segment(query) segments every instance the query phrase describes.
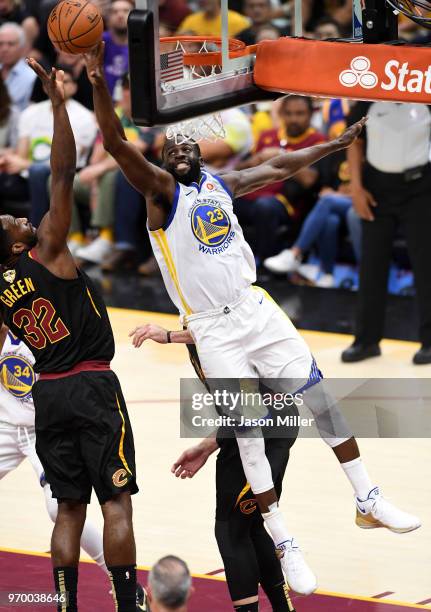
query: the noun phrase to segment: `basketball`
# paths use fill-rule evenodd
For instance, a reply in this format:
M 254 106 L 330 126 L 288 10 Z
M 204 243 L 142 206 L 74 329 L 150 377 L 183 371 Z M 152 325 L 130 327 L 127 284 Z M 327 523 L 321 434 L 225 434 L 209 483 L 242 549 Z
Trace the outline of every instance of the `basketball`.
M 47 26 L 49 38 L 56 49 L 71 54 L 78 54 L 86 52 L 93 47 L 101 40 L 104 28 L 102 16 L 98 8 L 93 4 L 84 0 L 62 0 L 54 7 L 49 16 Z

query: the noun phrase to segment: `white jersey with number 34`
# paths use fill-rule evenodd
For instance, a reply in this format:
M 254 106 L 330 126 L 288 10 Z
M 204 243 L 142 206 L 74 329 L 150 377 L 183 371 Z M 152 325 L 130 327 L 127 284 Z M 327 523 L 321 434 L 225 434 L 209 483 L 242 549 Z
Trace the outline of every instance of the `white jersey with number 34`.
M 253 253 L 244 238 L 243 233 L 233 209 L 232 196 L 221 177 L 202 171 L 199 183 L 192 183 L 187 186 L 177 182 L 174 200 L 168 220 L 163 228 L 149 233 L 154 253 L 159 265 L 168 293 L 181 314 L 187 315 L 210 310 L 232 303 L 257 279 Z
M 15 426 L 34 427 L 34 408 L 32 396 L 32 387 L 37 378 L 33 368 L 34 357 L 26 345 L 9 332 L 6 337 L 0 356 L 0 422 Z

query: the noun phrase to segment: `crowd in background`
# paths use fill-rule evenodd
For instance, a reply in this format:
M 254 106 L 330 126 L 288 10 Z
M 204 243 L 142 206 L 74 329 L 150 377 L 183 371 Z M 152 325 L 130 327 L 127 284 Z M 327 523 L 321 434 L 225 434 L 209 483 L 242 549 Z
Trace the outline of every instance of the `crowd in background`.
M 75 205 L 68 245 L 79 262 L 100 265 L 105 273 L 121 269 L 135 270 L 144 275 L 158 273 L 145 230 L 146 216 L 145 201 L 126 181 L 112 158 L 104 151 L 93 111 L 92 90 L 87 78 L 82 57 L 56 52 L 48 38 L 45 23 L 56 0 L 0 0 L 0 212 L 27 217 L 36 227 L 49 206 L 50 172 L 49 161 L 53 124 L 50 104 L 24 58 L 30 53 L 48 68 L 53 65 L 65 70 L 65 92 L 77 149 L 77 170 L 74 189 Z M 254 252 L 259 272 L 290 273 L 323 287 L 335 287 L 334 267 L 339 260 L 355 265 L 360 257 L 361 223 L 352 206 L 349 167 L 343 153 L 302 170 L 287 182 L 274 184 L 235 201 L 234 208 Z M 291 96 L 275 101 L 222 112 L 226 135 L 222 140 L 201 142 L 202 155 L 209 168 L 217 172 L 253 166 L 285 150 L 292 151 L 335 137 L 345 128 L 350 108 L 346 101 L 311 99 L 299 96 Z M 93 0 L 101 9 L 105 22 L 105 74 L 122 124 L 127 135 L 152 162 L 159 163 L 165 133 L 162 129 L 137 127 L 132 120 L 128 70 L 127 17 L 135 2 L 128 0 Z M 249 44 L 291 34 L 293 1 L 267 0 L 229 0 L 229 34 Z M 159 0 L 160 34 L 218 35 L 221 31 L 220 0 Z M 323 39 L 351 36 L 352 0 L 303 0 L 304 31 L 307 36 Z M 403 22 L 401 26 L 413 37 L 412 24 Z

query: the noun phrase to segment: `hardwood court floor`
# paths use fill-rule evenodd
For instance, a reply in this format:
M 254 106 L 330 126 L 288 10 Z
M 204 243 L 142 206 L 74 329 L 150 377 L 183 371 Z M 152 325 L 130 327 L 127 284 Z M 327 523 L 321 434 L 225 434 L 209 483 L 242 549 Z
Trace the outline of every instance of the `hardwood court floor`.
M 353 594 L 368 597 L 387 593 L 380 601 L 387 599 L 422 604 L 431 610 L 431 491 L 430 484 L 431 446 L 429 439 L 361 439 L 360 446 L 372 478 L 392 501 L 422 517 L 423 527 L 412 534 L 396 535 L 384 530 L 362 531 L 354 525 L 354 504 L 351 490 L 331 451 L 319 439 L 301 439 L 294 445 L 284 484 L 282 508 L 311 566 L 317 572 L 320 590 Z M 114 368 L 120 378 L 134 429 L 140 492 L 134 499 L 134 518 L 139 565 L 148 566 L 163 554 L 174 553 L 186 559 L 194 573 L 207 574 L 222 569 L 213 533 L 214 499 L 214 462 L 213 457 L 193 480 L 177 481 L 170 472 L 170 466 L 180 453 L 195 441 L 179 438 L 178 398 L 180 378 L 194 376 L 184 346 L 147 343 L 138 351 L 131 346 L 127 332 L 139 323 L 155 322 L 173 329 L 178 327 L 176 316 L 115 309 L 109 309 L 117 344 Z M 52 525 L 45 513 L 43 496 L 29 463 L 25 462 L 0 483 L 0 548 L 41 552 L 48 550 Z M 339 353 L 350 341 L 350 337 L 316 332 L 303 332 L 325 376 L 352 377 L 430 377 L 431 367 L 415 367 L 409 363 L 417 345 L 400 341 L 382 342 L 383 356 L 357 365 L 342 365 L 339 361 Z M 100 510 L 94 501 L 88 512 L 90 519 L 101 526 Z

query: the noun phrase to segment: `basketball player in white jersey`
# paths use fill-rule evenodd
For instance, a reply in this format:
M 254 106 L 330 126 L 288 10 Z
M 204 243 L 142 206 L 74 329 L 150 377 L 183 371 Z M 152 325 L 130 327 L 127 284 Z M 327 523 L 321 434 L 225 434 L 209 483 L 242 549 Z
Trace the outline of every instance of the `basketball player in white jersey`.
M 339 437 L 331 431 L 331 400 L 315 390 L 321 377 L 308 347 L 291 322 L 262 291 L 251 289 L 256 277 L 254 257 L 233 211 L 233 199 L 271 183 L 288 179 L 301 169 L 336 151 L 348 147 L 361 132 L 365 118 L 350 127 L 337 139 L 295 152 L 283 153 L 256 167 L 215 176 L 205 171 L 198 144 L 167 142 L 163 151 L 163 168 L 150 164 L 126 137 L 115 113 L 103 73 L 104 47 L 102 43 L 86 56 L 87 72 L 93 88 L 95 110 L 105 148 L 116 160 L 128 180 L 146 199 L 150 239 L 168 292 L 197 347 L 201 365 L 207 380 L 235 380 L 259 377 L 267 379 L 297 381 L 296 390 L 307 391 L 306 401 L 317 421 L 319 416 L 323 422 L 320 430 L 323 438 L 333 449 L 354 488 L 357 501 L 358 523 L 367 528 L 385 526 L 397 531 L 408 531 L 421 526 L 418 519 L 396 509 L 380 496 L 378 488 L 373 486 L 361 461 L 356 441 L 350 433 Z M 301 555 L 297 544 L 286 527 L 280 511 L 261 432 L 254 428 L 236 434 L 243 468 L 266 524 L 281 555 L 281 563 L 291 589 L 307 595 L 317 588 L 317 580 Z
M 49 484 L 45 480 L 43 469 L 35 449 L 35 414 L 31 391 L 36 375 L 33 369 L 34 357 L 25 344 L 10 333 L 7 327 L 3 326 L 0 331 L 0 468 L 0 480 L 16 468 L 27 458 L 30 462 L 43 489 L 47 511 L 51 520 L 55 522 L 57 511 L 57 502 L 52 496 Z M 108 573 L 103 554 L 103 545 L 102 536 L 87 518 L 81 538 L 81 546 L 106 574 Z

